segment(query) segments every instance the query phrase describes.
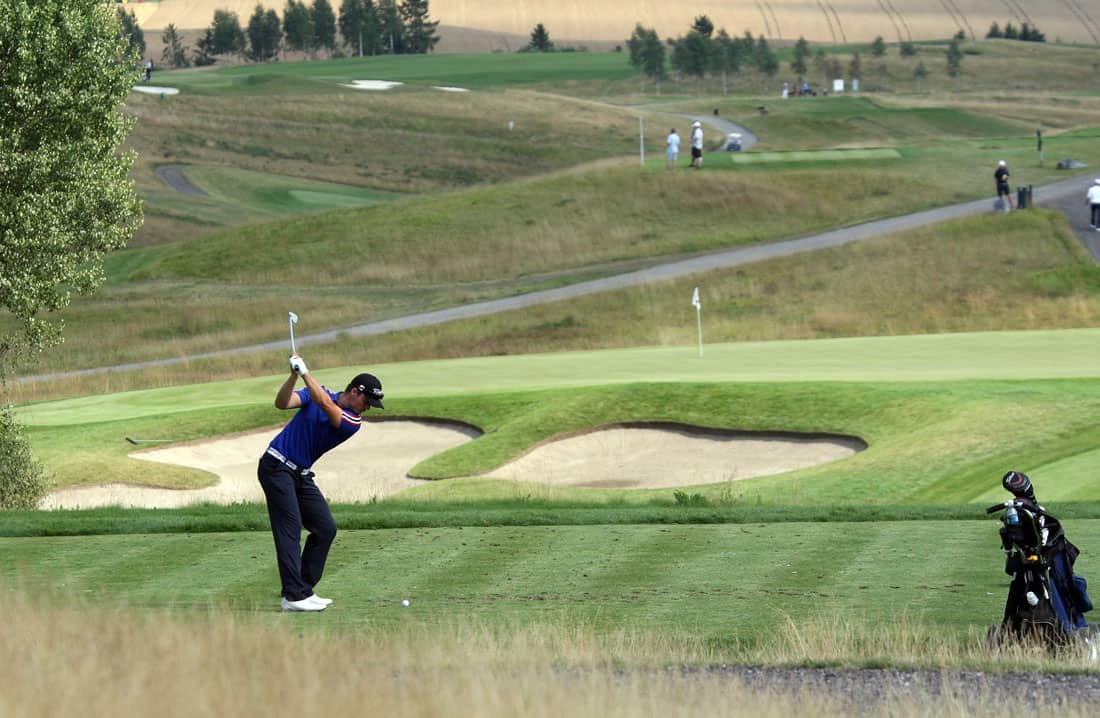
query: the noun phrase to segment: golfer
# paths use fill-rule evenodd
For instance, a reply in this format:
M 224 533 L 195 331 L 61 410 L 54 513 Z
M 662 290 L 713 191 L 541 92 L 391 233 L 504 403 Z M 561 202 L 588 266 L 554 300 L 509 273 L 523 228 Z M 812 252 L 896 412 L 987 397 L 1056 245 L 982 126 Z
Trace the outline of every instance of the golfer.
M 695 121 L 692 126 L 691 141 L 691 166 L 701 170 L 703 163 L 703 132 L 700 121 Z
M 675 168 L 678 157 L 680 142 L 680 138 L 675 129 L 676 128 L 672 128 L 666 140 L 666 170 L 672 171 Z
M 322 386 L 309 374 L 305 361 L 295 353 L 290 358 L 291 372 L 275 396 L 275 406 L 283 410 L 298 409 L 297 413 L 272 441 L 259 461 L 258 477 L 266 498 L 282 587 L 281 607 L 285 611 L 323 611 L 333 601 L 315 595 L 314 588 L 321 578 L 329 550 L 336 535 L 336 526 L 327 502 L 315 482 L 311 467 L 323 454 L 345 441 L 358 431 L 362 422 L 361 415 L 372 406 L 383 408 L 381 382 L 374 376 L 365 372 L 356 376 L 343 392 L 335 393 Z M 303 549 L 300 544 L 302 527 L 309 531 Z M 306 387 L 294 391 L 299 375 Z
M 1097 178 L 1087 192 L 1087 202 L 1090 208 L 1090 227 L 1100 232 L 1100 178 Z
M 1013 208 L 1011 196 L 1011 192 L 1008 180 L 1010 174 L 1005 161 L 1000 160 L 998 166 L 994 173 L 997 195 L 999 199 L 1003 197 L 1004 205 L 1006 212 Z

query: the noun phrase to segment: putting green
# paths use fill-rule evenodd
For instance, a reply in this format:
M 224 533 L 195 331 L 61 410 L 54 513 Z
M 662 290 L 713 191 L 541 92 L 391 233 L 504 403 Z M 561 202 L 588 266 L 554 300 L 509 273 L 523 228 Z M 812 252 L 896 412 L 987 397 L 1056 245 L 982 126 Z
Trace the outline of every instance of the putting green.
M 694 346 L 644 348 L 411 362 L 368 367 L 381 377 L 389 397 L 427 397 L 500 391 L 645 382 L 940 381 L 1075 378 L 1100 376 L 1100 329 L 1070 330 L 972 333 L 716 344 L 705 346 L 702 358 Z M 31 426 L 60 426 L 86 423 L 91 415 L 103 420 L 161 416 L 207 408 L 269 404 L 282 374 L 241 380 L 104 395 L 22 405 L 16 409 L 20 420 Z M 342 367 L 314 371 L 319 380 L 331 387 L 341 387 L 362 367 Z
M 734 164 L 757 164 L 811 162 L 830 162 L 864 160 L 877 160 L 900 159 L 902 155 L 896 149 L 888 148 L 860 148 L 856 149 L 836 149 L 805 151 L 782 151 L 768 152 L 734 153 L 729 156 Z

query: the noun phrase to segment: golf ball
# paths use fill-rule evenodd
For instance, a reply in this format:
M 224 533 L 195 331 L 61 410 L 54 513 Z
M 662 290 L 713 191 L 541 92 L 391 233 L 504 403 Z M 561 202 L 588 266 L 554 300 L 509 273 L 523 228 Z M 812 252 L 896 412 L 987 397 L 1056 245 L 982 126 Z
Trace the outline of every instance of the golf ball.
M 407 607 L 410 605 L 410 601 L 407 599 L 402 599 L 401 603 L 403 607 Z

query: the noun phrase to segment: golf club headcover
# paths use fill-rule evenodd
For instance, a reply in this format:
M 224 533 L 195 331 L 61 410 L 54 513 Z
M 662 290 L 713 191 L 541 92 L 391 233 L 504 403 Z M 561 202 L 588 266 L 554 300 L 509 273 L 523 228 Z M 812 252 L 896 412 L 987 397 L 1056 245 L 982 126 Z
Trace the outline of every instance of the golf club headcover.
M 1021 472 L 1015 471 L 1009 471 L 1002 477 L 1002 483 L 1005 489 L 1017 497 L 1028 499 L 1034 502 L 1035 498 L 1033 487 L 1027 475 Z
M 289 360 L 290 366 L 293 371 L 300 376 L 305 376 L 308 372 L 307 366 L 304 360 L 298 356 L 292 356 Z

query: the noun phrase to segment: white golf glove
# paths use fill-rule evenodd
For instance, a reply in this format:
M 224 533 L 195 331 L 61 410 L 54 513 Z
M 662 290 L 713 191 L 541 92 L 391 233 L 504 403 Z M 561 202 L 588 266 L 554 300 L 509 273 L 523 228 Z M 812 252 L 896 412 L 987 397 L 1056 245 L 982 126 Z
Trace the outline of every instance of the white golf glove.
M 289 360 L 290 367 L 294 372 L 300 376 L 304 376 L 308 373 L 308 369 L 304 360 L 300 357 L 296 356 L 292 356 Z

